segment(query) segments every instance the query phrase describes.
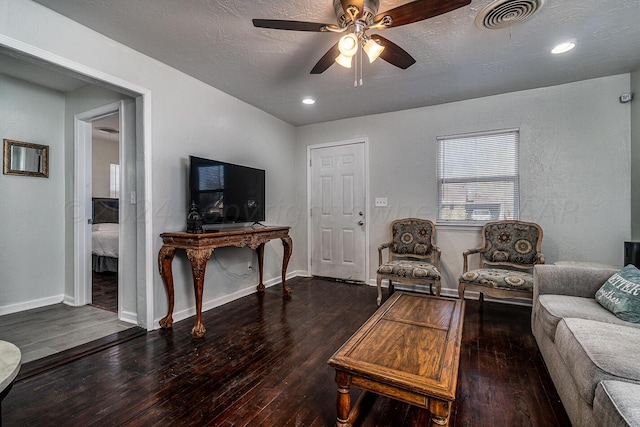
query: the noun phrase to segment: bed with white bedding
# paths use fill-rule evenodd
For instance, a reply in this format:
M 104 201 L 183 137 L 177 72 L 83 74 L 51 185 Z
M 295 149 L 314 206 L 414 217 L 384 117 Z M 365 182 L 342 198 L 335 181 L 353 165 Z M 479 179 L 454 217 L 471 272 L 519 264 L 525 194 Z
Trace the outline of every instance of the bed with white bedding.
M 92 269 L 96 272 L 118 272 L 119 242 L 118 205 L 118 199 L 101 199 L 93 198 L 93 215 L 94 223 L 92 227 Z

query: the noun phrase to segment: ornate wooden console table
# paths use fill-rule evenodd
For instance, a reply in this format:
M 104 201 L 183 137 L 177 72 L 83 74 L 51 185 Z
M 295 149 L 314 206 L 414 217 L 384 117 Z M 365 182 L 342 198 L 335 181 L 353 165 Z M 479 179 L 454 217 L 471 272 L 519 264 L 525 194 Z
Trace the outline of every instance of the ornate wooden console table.
M 255 250 L 258 254 L 259 272 L 259 283 L 257 287 L 257 292 L 264 292 L 263 271 L 264 244 L 273 239 L 281 239 L 284 249 L 282 272 L 282 279 L 283 295 L 288 296 L 292 290 L 286 286 L 286 270 L 292 251 L 292 241 L 289 235 L 289 226 L 268 226 L 264 227 L 248 227 L 228 229 L 202 234 L 194 234 L 183 232 L 167 232 L 160 235 L 163 240 L 163 245 L 158 254 L 159 269 L 168 294 L 168 313 L 160 322 L 161 327 L 170 328 L 173 322 L 172 315 L 174 307 L 174 290 L 172 270 L 172 262 L 176 249 L 184 249 L 191 264 L 196 302 L 196 319 L 191 334 L 195 339 L 204 336 L 206 329 L 202 323 L 202 298 L 206 264 L 215 248 L 226 247 L 243 247 L 247 246 Z

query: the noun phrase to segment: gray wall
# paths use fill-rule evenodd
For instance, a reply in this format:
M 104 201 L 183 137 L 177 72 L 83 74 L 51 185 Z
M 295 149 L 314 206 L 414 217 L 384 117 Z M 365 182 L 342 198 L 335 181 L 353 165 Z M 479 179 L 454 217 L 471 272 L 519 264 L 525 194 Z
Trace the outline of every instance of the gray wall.
M 144 155 L 150 156 L 152 193 L 145 196 L 151 202 L 153 223 L 143 225 L 151 228 L 153 237 L 152 260 L 161 248 L 160 232 L 184 230 L 187 210 L 187 161 L 190 154 L 266 169 L 267 183 L 267 223 L 287 224 L 289 210 L 295 210 L 294 187 L 290 172 L 294 161 L 295 132 L 292 126 L 245 103 L 163 64 L 115 42 L 40 5 L 27 0 L 8 0 L 0 3 L 0 34 L 81 65 L 148 90 L 151 95 L 147 98 L 152 117 L 148 127 L 151 150 Z M 204 307 L 209 308 L 254 290 L 257 280 L 257 272 L 247 270 L 247 263 L 254 260 L 254 255 L 249 249 L 220 249 L 209 263 L 204 292 Z M 195 311 L 191 275 L 185 255 L 179 254 L 174 262 L 176 305 L 174 313 L 175 320 L 189 316 Z M 166 311 L 167 297 L 157 269 L 153 264 L 153 295 L 138 295 L 138 300 L 147 297 L 153 301 L 154 313 L 153 328 Z M 265 254 L 265 280 L 271 283 L 280 276 L 282 249 L 280 241 L 269 244 Z M 73 193 L 73 153 L 68 151 L 63 159 L 67 180 L 65 196 L 60 199 L 62 204 L 71 200 Z M 293 225 L 294 249 L 289 271 L 293 272 L 305 265 L 303 252 L 298 251 L 299 230 Z M 68 223 L 65 244 L 67 280 L 72 279 L 73 253 L 72 231 Z
M 0 239 L 2 243 L 0 251 L 0 314 L 62 301 L 65 281 L 64 270 L 65 254 L 60 250 L 64 244 L 64 224 L 65 202 L 64 190 L 65 174 L 64 147 L 64 109 L 65 99 L 62 93 L 48 89 L 6 76 L 0 75 L 0 138 L 49 145 L 49 178 L 0 175 Z
M 92 146 L 92 197 L 99 197 L 106 198 L 110 197 L 110 164 L 119 164 L 118 136 L 116 134 L 114 140 L 93 137 Z
M 547 88 L 531 90 L 435 106 L 306 126 L 297 129 L 296 165 L 306 165 L 306 149 L 309 145 L 368 137 L 370 163 L 368 220 L 370 229 L 370 281 L 375 279 L 378 244 L 388 240 L 388 223 L 395 218 L 414 216 L 435 220 L 437 199 L 436 172 L 436 140 L 438 136 L 511 128 L 520 128 L 521 202 L 521 219 L 539 223 L 545 232 L 542 248 L 549 264 L 557 260 L 586 260 L 622 265 L 623 240 L 630 237 L 630 105 L 617 102 L 621 93 L 629 91 L 630 75 L 621 75 Z M 455 289 L 462 270 L 462 251 L 478 246 L 479 228 L 438 226 L 437 241 L 443 252 L 443 287 Z M 306 166 L 296 169 L 298 202 L 306 204 Z M 371 206 L 375 197 L 388 197 L 389 206 L 385 208 Z
M 636 241 L 640 241 L 640 190 L 640 152 L 640 70 L 631 73 L 631 91 L 635 97 L 631 104 L 631 157 L 632 161 L 631 174 L 631 186 L 632 190 L 631 197 L 631 228 L 632 234 L 631 238 Z
M 623 240 L 630 238 L 630 156 L 631 142 L 630 104 L 619 104 L 617 96 L 630 90 L 630 75 L 624 75 L 461 102 L 295 128 L 239 100 L 107 38 L 28 0 L 7 0 L 0 3 L 0 34 L 148 90 L 152 117 L 147 125 L 150 133 L 151 194 L 145 196 L 152 204 L 152 225 L 154 258 L 161 245 L 160 232 L 184 229 L 187 206 L 187 159 L 190 154 L 263 168 L 267 175 L 267 223 L 293 225 L 294 250 L 289 272 L 306 271 L 306 145 L 369 137 L 370 200 L 377 196 L 389 197 L 389 208 L 369 208 L 370 246 L 370 278 L 374 277 L 377 244 L 387 240 L 388 222 L 403 215 L 435 218 L 435 150 L 436 136 L 516 127 L 521 129 L 522 219 L 539 222 L 545 230 L 543 249 L 549 263 L 561 259 L 588 260 L 621 264 Z M 72 228 L 64 220 L 65 207 L 73 200 L 73 153 L 69 146 L 70 130 L 62 128 L 64 99 L 52 93 L 47 100 L 56 107 L 43 113 L 57 116 L 52 127 L 27 128 L 33 117 L 22 120 L 23 138 L 34 142 L 47 139 L 55 142 L 55 169 L 65 170 L 65 176 L 51 177 L 55 222 L 46 224 L 58 252 L 53 272 L 15 255 L 13 272 L 30 266 L 29 278 L 47 277 L 52 284 L 52 294 L 61 294 L 72 279 L 73 253 Z M 205 310 L 252 291 L 256 282 L 256 272 L 247 271 L 247 263 L 255 260 L 252 251 L 232 248 L 216 250 L 208 266 L 204 295 Z M 439 227 L 438 243 L 443 249 L 444 286 L 454 290 L 462 266 L 461 251 L 478 243 L 478 229 Z M 176 300 L 175 321 L 193 314 L 194 301 L 189 267 L 184 255 L 178 254 L 174 263 Z M 29 252 L 42 241 L 30 220 L 19 223 L 20 234 L 8 234 L 3 248 L 15 248 L 29 241 Z M 152 295 L 139 295 L 153 300 L 155 328 L 167 307 L 165 290 L 154 264 Z M 265 276 L 269 282 L 278 279 L 283 248 L 277 241 L 266 248 Z M 30 297 L 27 290 L 20 289 L 2 296 L 20 302 Z M 42 191 L 40 183 L 34 188 L 24 188 L 16 203 L 33 191 Z M 35 254 L 51 256 L 50 249 Z M 10 203 L 11 213 L 21 205 Z M 36 280 L 19 279 L 31 286 Z M 64 237 L 64 255 L 59 249 Z

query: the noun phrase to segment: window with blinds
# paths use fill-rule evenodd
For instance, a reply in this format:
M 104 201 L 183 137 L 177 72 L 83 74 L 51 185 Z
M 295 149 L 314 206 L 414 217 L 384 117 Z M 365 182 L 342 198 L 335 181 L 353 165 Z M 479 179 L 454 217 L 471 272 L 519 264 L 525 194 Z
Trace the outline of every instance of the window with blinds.
M 109 181 L 110 193 L 110 198 L 119 198 L 120 184 L 120 165 L 110 163 L 110 177 Z
M 519 129 L 451 136 L 438 137 L 437 167 L 438 191 L 438 222 L 456 224 L 482 224 L 488 221 L 501 220 L 519 220 Z

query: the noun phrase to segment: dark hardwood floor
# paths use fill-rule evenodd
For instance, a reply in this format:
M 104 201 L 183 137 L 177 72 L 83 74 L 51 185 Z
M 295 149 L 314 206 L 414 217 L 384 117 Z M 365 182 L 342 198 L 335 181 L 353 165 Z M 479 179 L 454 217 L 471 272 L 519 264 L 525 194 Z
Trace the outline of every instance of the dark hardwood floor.
M 116 313 L 118 312 L 118 272 L 101 272 L 103 273 L 92 272 L 92 305 L 105 310 Z
M 325 362 L 376 309 L 376 291 L 374 287 L 338 283 L 317 279 L 297 278 L 289 282 L 293 290 L 292 299 L 283 299 L 279 286 L 270 287 L 263 296 L 252 295 L 206 312 L 203 319 L 207 332 L 204 338 L 193 341 L 190 336 L 193 318 L 176 323 L 172 329 L 155 331 L 105 345 L 94 351 L 76 351 L 63 361 L 19 377 L 2 405 L 4 426 L 166 425 L 231 426 L 330 426 L 335 424 L 337 388 L 334 381 L 334 372 Z M 529 327 L 530 308 L 487 303 L 481 313 L 477 302 L 469 301 L 466 310 L 458 393 L 451 421 L 451 426 L 559 426 L 570 425 L 539 355 Z M 394 426 L 425 425 L 426 411 L 378 396 L 370 405 L 357 426 Z

